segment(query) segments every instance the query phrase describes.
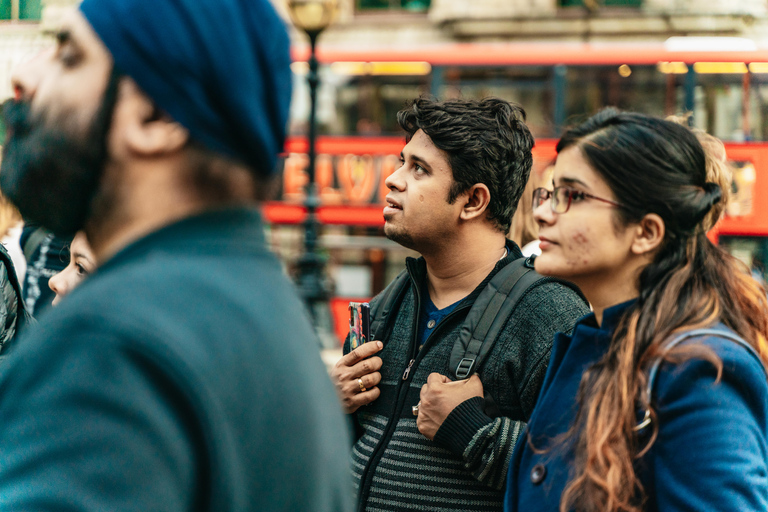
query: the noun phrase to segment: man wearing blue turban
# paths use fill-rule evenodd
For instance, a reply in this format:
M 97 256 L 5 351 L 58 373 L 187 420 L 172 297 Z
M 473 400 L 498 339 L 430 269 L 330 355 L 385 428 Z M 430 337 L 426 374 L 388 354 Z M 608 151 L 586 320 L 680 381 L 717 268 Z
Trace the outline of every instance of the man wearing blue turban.
M 64 236 L 85 229 L 100 269 L 16 342 L 0 365 L 0 510 L 151 511 L 345 511 L 350 505 L 346 459 L 348 432 L 336 397 L 322 365 L 304 309 L 266 245 L 256 202 L 266 189 L 284 140 L 290 94 L 289 43 L 285 27 L 267 0 L 86 0 L 64 20 L 55 45 L 18 71 L 14 79 L 15 97 L 2 106 L 8 130 L 0 173 L 0 187 L 26 217 Z

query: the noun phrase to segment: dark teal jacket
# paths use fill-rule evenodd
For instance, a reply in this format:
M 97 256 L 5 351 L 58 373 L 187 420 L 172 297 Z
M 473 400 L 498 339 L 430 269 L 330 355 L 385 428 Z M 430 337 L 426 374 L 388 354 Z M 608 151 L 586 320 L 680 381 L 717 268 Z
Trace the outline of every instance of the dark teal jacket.
M 765 512 L 768 508 L 768 384 L 765 371 L 755 356 L 733 341 L 718 337 L 690 338 L 685 344 L 701 342 L 713 349 L 723 362 L 722 379 L 716 383 L 716 370 L 712 363 L 699 359 L 691 359 L 679 365 L 663 364 L 656 377 L 653 400 L 658 417 L 659 435 L 652 447 L 636 464 L 636 470 L 643 484 L 647 497 L 643 510 L 651 512 L 714 511 Z M 576 396 L 583 371 L 599 360 L 608 348 L 613 332 L 629 302 L 605 310 L 602 326 L 598 327 L 592 313 L 577 323 L 572 336 L 558 334 L 539 400 L 528 425 L 528 431 L 516 449 L 509 473 L 505 510 L 509 512 L 558 511 L 561 495 L 568 482 L 573 455 L 567 445 L 536 454 L 527 440 L 539 448 L 548 448 L 551 440 L 569 429 L 577 411 Z
M 9 367 L 0 380 L 0 509 L 19 511 L 73 510 L 82 511 L 346 511 L 351 504 L 346 455 L 350 440 L 338 401 L 319 356 L 317 343 L 302 306 L 275 257 L 266 248 L 258 212 L 235 208 L 187 219 L 158 231 L 122 250 L 22 337 L 9 355 Z

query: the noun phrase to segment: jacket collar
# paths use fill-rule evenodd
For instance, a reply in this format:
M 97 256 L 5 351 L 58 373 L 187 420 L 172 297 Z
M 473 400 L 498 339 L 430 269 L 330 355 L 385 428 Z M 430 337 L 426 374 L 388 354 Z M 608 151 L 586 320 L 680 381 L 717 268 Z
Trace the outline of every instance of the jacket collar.
M 515 242 L 507 238 L 505 244 L 508 250 L 507 255 L 496 263 L 495 267 L 486 277 L 468 296 L 463 299 L 459 305 L 469 302 L 473 302 L 486 286 L 496 273 L 508 264 L 517 259 L 523 257 L 521 250 Z M 415 258 L 409 256 L 406 260 L 406 269 L 415 283 L 420 287 L 424 284 L 426 277 L 426 263 L 423 257 Z
M 574 330 L 579 326 L 583 326 L 596 331 L 612 334 L 618 326 L 627 310 L 636 302 L 636 298 L 607 308 L 603 312 L 603 320 L 601 325 L 598 324 L 594 313 L 590 313 L 581 318 L 575 325 Z
M 144 256 L 150 253 L 183 254 L 203 254 L 250 253 L 267 251 L 263 225 L 259 211 L 252 207 L 234 207 L 230 208 L 212 210 L 188 217 L 161 228 L 131 243 L 119 251 L 100 267 L 100 271 L 115 267 Z

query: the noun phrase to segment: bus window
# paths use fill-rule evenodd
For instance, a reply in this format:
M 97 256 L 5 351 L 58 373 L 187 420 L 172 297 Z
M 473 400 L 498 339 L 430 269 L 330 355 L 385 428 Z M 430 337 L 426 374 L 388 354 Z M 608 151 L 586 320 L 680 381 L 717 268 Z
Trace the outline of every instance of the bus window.
M 527 113 L 527 123 L 535 137 L 554 137 L 552 78 L 553 70 L 551 66 L 464 67 L 453 66 L 445 69 L 442 79 L 442 84 L 438 85 L 436 93 L 439 98 L 464 97 L 462 98 L 477 99 L 492 96 L 521 104 Z
M 610 106 L 658 116 L 679 114 L 682 109 L 683 83 L 682 75 L 660 73 L 656 66 L 626 65 L 613 66 L 568 66 L 566 77 L 567 82 L 565 103 L 566 117 L 566 124 L 575 124 L 606 106 Z
M 760 141 L 764 141 L 768 140 L 768 74 L 762 73 L 757 74 L 750 74 L 750 82 L 749 129 L 750 140 Z
M 365 63 L 335 63 L 329 66 L 321 66 L 321 84 L 318 94 L 318 116 L 319 133 L 331 135 L 400 135 L 401 131 L 396 119 L 396 113 L 403 108 L 406 102 L 429 92 L 430 77 L 428 71 L 410 75 L 366 74 Z M 305 74 L 295 73 L 294 78 L 294 96 L 291 114 L 291 127 L 290 132 L 294 135 L 305 134 L 309 108 L 308 93 Z
M 750 129 L 745 129 L 744 108 L 744 73 L 705 73 L 697 72 L 695 95 L 694 125 L 699 128 L 725 141 L 743 142 L 751 136 Z

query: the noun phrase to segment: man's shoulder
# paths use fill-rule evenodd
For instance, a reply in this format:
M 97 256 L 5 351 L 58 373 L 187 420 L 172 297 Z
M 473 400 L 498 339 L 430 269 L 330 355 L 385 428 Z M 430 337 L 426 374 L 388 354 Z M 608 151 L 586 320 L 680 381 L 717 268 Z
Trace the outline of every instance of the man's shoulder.
M 118 358 L 126 356 L 150 360 L 172 372 L 179 368 L 209 376 L 262 362 L 283 368 L 317 343 L 300 301 L 280 272 L 257 272 L 240 262 L 226 271 L 209 269 L 204 273 L 191 272 L 199 263 L 177 262 L 162 272 L 144 272 L 156 267 L 156 263 L 140 261 L 103 274 L 99 273 L 91 277 L 42 318 L 36 328 L 28 330 L 18 343 L 18 356 L 29 358 L 56 359 L 60 355 L 77 353 L 81 350 L 96 349 L 113 353 Z M 232 265 L 232 260 L 224 259 L 213 267 Z
M 210 306 L 216 301 L 238 298 L 245 300 L 272 297 L 278 302 L 289 286 L 276 259 L 270 254 L 219 254 L 175 253 L 157 252 L 142 258 L 137 258 L 106 269 L 101 269 L 72 293 L 71 299 L 90 304 L 107 304 L 119 311 L 120 306 L 138 311 L 159 305 L 167 312 L 177 307 L 189 307 L 192 301 L 200 307 Z
M 589 312 L 589 306 L 581 292 L 573 285 L 562 281 L 549 278 L 544 278 L 533 285 L 521 299 L 521 305 L 524 303 L 527 308 L 551 308 L 560 309 L 562 308 L 571 309 L 575 307 L 580 310 L 584 311 L 584 315 Z
M 158 254 L 97 272 L 42 318 L 39 336 L 46 338 L 68 338 L 74 341 L 82 338 L 87 331 L 104 337 L 106 342 L 122 340 L 137 350 L 154 350 L 160 347 L 175 347 L 187 352 L 198 349 L 208 355 L 210 342 L 227 333 L 233 338 L 230 342 L 244 344 L 259 332 L 272 330 L 291 321 L 296 332 L 311 337 L 312 333 L 305 323 L 296 322 L 296 315 L 303 311 L 301 303 L 279 268 L 271 260 L 262 266 L 255 258 L 226 255 L 213 257 L 205 255 L 186 255 L 182 257 Z
M 581 294 L 567 284 L 553 280 L 542 280 L 528 290 L 520 299 L 516 307 L 507 319 L 505 327 L 501 335 L 508 338 L 523 338 L 527 344 L 536 339 L 540 339 L 550 346 L 555 333 L 559 332 L 570 333 L 578 320 L 590 312 L 589 306 Z

